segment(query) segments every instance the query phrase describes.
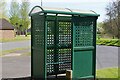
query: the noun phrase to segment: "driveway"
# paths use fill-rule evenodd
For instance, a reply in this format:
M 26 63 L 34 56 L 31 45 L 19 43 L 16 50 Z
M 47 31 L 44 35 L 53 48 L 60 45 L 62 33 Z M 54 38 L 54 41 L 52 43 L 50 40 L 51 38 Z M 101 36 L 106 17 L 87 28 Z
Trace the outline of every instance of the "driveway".
M 10 78 L 17 77 L 23 77 L 27 76 L 26 77 L 30 76 L 31 72 L 30 74 L 31 69 L 30 71 L 31 63 L 30 64 L 31 58 L 27 56 L 26 57 L 22 56 L 20 57 L 3 57 L 2 62 L 2 71 L 3 69 L 2 73 L 2 77 L 4 78 L 8 78 L 12 77 Z M 97 46 L 97 69 L 100 69 L 112 67 L 118 67 L 118 47 L 106 46 Z
M 9 50 L 17 48 L 25 48 L 30 46 L 31 45 L 31 41 L 29 40 L 25 40 L 27 41 L 22 41 L 10 42 L 0 43 L 0 45 L 3 51 L 5 50 Z

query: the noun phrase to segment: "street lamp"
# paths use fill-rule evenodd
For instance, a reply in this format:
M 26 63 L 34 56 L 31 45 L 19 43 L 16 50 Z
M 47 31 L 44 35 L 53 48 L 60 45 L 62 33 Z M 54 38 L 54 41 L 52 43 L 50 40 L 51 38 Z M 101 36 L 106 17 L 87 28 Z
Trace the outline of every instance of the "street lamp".
M 42 5 L 42 0 L 41 1 L 41 7 Z

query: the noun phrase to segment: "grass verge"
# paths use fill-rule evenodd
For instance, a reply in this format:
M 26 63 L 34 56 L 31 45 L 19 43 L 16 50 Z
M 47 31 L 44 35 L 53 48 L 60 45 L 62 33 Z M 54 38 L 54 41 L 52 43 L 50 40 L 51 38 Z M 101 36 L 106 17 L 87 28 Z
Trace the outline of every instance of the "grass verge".
M 13 39 L 8 39 L 10 38 L 6 39 L 0 39 L 0 42 L 10 42 L 17 41 L 30 40 L 31 38 L 31 36 L 29 34 L 27 37 L 23 36 L 17 36 Z
M 118 68 L 109 68 L 105 69 L 97 70 L 97 75 L 96 73 L 97 77 L 98 78 L 118 78 Z
M 1 51 L 3 53 L 0 53 L 0 57 L 1 57 L 8 54 L 13 53 L 16 51 L 25 50 L 25 49 L 29 49 L 31 47 L 26 47 L 28 48 L 17 48 L 9 50 Z

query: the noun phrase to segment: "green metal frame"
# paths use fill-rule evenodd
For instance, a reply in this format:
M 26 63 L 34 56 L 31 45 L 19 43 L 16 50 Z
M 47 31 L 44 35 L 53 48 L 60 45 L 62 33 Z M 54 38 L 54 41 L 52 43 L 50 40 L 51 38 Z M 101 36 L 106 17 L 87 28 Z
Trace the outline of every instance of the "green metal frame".
M 47 57 L 46 55 L 47 51 L 47 42 L 46 44 L 47 40 L 47 27 L 46 20 L 47 14 L 44 14 L 44 20 L 45 18 L 44 23 L 45 27 L 44 36 L 45 36 L 44 40 L 45 42 L 44 43 L 45 47 L 44 45 L 44 50 L 45 54 L 44 52 L 45 60 L 45 64 L 44 62 L 45 66 L 44 72 L 45 70 L 45 77 L 44 75 L 45 80 L 47 79 L 47 72 L 46 68 L 48 67 L 46 67 L 47 59 L 46 61 Z
M 47 79 L 47 76 L 50 75 L 56 75 L 57 78 L 57 74 L 64 73 L 66 72 L 63 70 L 59 70 L 61 64 L 66 64 L 68 65 L 66 61 L 66 63 L 58 61 L 60 60 L 58 59 L 63 57 L 59 54 L 63 54 L 59 52 L 60 50 L 71 49 L 70 55 L 68 56 L 71 56 L 71 60 L 69 66 L 71 67 L 68 69 L 72 69 L 73 70 L 73 74 L 75 74 L 78 72 L 74 72 L 74 63 L 76 66 L 77 62 L 74 61 L 75 57 L 75 51 L 80 52 L 84 52 L 85 50 L 87 54 L 88 53 L 90 53 L 86 51 L 90 50 L 92 50 L 93 55 L 92 56 L 93 59 L 92 64 L 92 75 L 94 76 L 90 76 L 78 77 L 81 78 L 86 78 L 93 77 L 95 80 L 96 72 L 96 21 L 99 15 L 100 14 L 92 14 L 80 13 L 72 12 L 72 10 L 69 12 L 59 11 L 49 10 L 45 10 L 41 7 L 40 6 L 35 6 L 31 11 L 29 15 L 30 17 L 31 15 L 31 27 L 32 25 L 31 30 L 32 30 L 31 33 L 31 47 L 32 45 L 31 50 L 31 74 L 32 78 L 42 78 Z M 94 21 L 93 27 L 94 25 L 93 32 L 94 30 L 93 35 L 93 46 L 95 47 L 90 46 L 84 47 L 80 46 L 76 47 L 74 46 L 75 44 L 74 35 L 75 37 L 75 31 L 74 33 L 75 28 L 75 24 L 73 23 L 77 22 L 73 20 L 77 17 L 78 18 L 85 18 L 85 17 L 89 19 L 89 17 L 93 19 Z M 35 74 L 34 72 L 34 66 L 35 66 L 34 62 L 34 58 L 33 56 L 37 54 L 33 51 L 33 49 L 34 51 L 33 46 L 35 43 L 33 42 L 35 38 L 34 39 L 35 31 L 34 33 L 34 28 L 33 28 L 35 24 L 34 22 L 40 20 L 38 19 L 34 19 L 34 17 L 39 16 L 39 15 L 44 17 L 44 19 L 40 19 L 44 21 L 42 26 L 44 27 L 44 53 L 39 52 L 42 57 L 44 57 L 42 61 L 40 58 L 39 58 L 42 62 L 43 61 L 44 65 L 42 65 L 40 64 L 42 63 L 35 64 L 37 65 L 41 65 L 43 69 L 44 69 L 44 72 L 42 76 L 40 75 L 34 76 L 36 75 L 33 75 L 38 73 L 41 74 L 41 71 L 39 71 L 39 67 L 37 67 L 38 71 Z M 59 35 L 60 37 L 59 30 L 59 22 L 70 22 L 71 24 L 71 45 L 67 45 L 67 46 L 60 44 L 60 47 L 59 44 Z M 50 22 L 48 21 L 53 21 L 54 23 L 54 27 L 53 25 L 54 31 L 53 30 L 54 34 L 54 46 L 48 46 L 48 41 L 47 43 L 48 36 L 47 38 L 48 34 L 48 29 L 47 31 L 48 27 L 47 22 Z M 47 63 L 48 60 L 46 60 L 50 58 L 47 58 L 51 56 L 47 56 L 52 53 L 47 54 L 49 53 L 46 51 L 50 49 L 53 49 L 53 59 L 54 63 Z M 39 12 L 32 14 L 32 12 L 36 7 L 40 8 L 43 11 Z M 47 65 L 48 65 L 52 66 L 53 64 L 53 73 L 51 73 L 49 74 L 47 70 L 50 68 L 51 70 L 50 66 L 48 69 Z M 58 16 L 58 14 L 59 14 L 72 15 L 70 16 Z M 46 15 L 50 13 L 52 14 L 56 14 L 54 15 Z M 44 13 L 41 15 L 39 14 Z M 67 23 L 66 26 L 68 26 Z M 38 46 L 37 48 L 39 49 Z M 69 63 L 69 61 L 67 62 Z M 74 75 L 73 76 L 74 78 Z
M 94 67 L 93 71 L 94 70 L 93 72 L 94 76 L 94 80 L 96 77 L 96 36 L 97 32 L 96 34 L 97 26 L 97 21 L 98 17 L 95 17 L 94 22 L 95 22 L 94 25 L 94 36 L 93 34 L 94 39 L 93 40 L 94 50 L 93 54 L 94 54 L 93 60 L 94 64 L 93 69 Z
M 54 41 L 55 47 L 55 51 L 54 58 L 54 62 L 58 62 L 58 48 L 57 44 L 59 43 L 58 40 L 59 42 L 58 38 L 59 34 L 58 36 L 58 20 L 57 15 L 56 13 L 55 20 L 55 27 L 54 28 L 55 32 L 54 36 L 55 42 Z M 57 76 L 58 68 L 58 64 L 57 63 L 54 67 L 55 71 L 56 78 Z
M 83 13 L 75 12 L 69 9 L 66 9 L 71 11 L 69 12 L 64 11 L 60 11 L 58 10 L 59 11 L 49 10 L 43 10 L 45 9 L 39 6 L 35 6 L 35 7 L 33 7 L 29 14 L 29 16 L 31 16 L 35 14 L 43 13 L 47 13 L 58 14 L 63 14 L 70 15 L 74 15 L 87 16 L 98 16 L 96 17 L 101 16 L 93 11 L 90 11 L 94 13 L 95 14 L 87 13 Z M 41 9 L 42 11 L 32 14 L 32 11 L 37 7 Z

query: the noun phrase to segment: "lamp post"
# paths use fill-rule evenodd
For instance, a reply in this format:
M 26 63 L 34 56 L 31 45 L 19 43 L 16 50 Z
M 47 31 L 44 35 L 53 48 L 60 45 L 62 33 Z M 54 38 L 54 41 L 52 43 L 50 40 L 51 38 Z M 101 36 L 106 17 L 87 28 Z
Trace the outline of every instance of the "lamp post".
M 42 0 L 41 1 L 41 7 L 42 5 Z

